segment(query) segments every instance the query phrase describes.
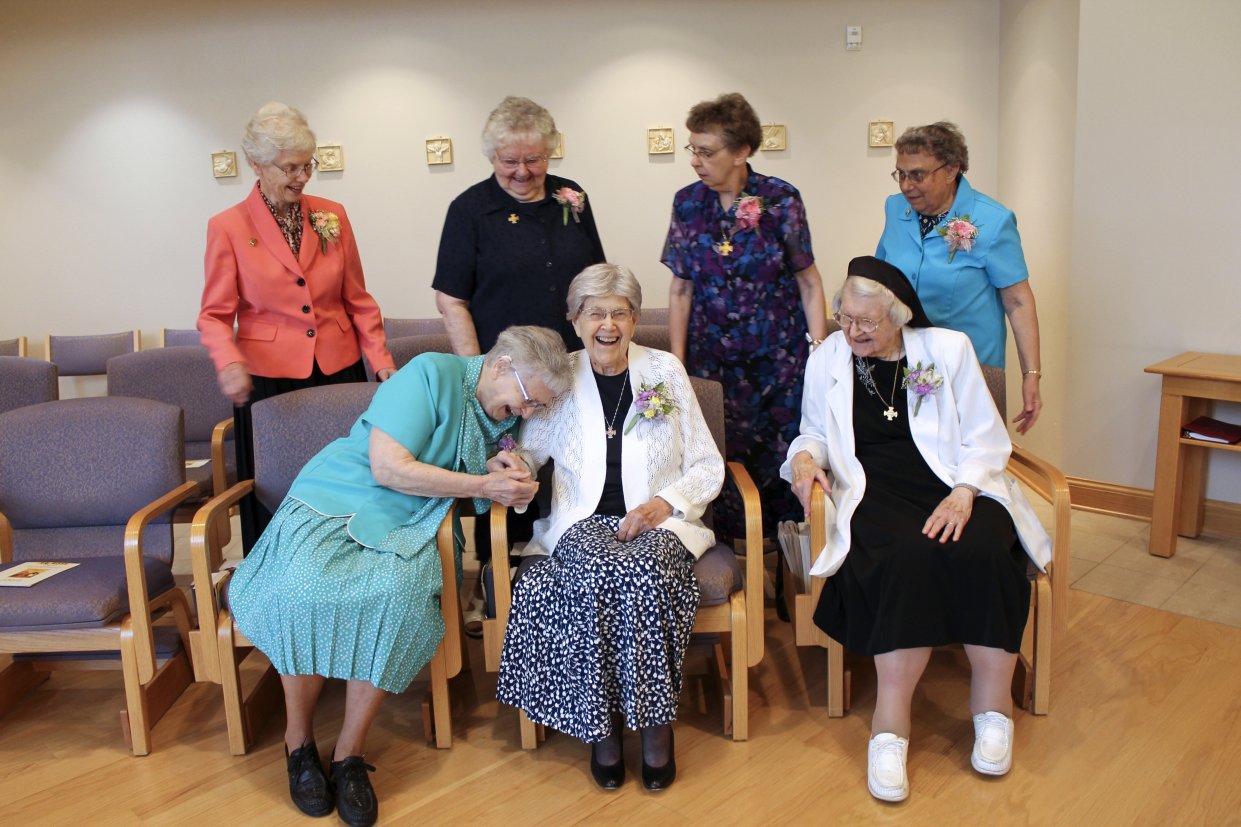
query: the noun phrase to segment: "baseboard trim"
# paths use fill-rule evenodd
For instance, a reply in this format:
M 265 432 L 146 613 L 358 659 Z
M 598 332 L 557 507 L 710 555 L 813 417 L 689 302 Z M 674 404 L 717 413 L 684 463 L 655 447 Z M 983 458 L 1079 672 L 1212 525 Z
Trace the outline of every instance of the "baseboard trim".
M 1121 485 L 1083 478 L 1067 477 L 1073 508 L 1087 511 L 1141 519 L 1149 521 L 1151 517 L 1153 494 L 1152 490 Z M 1204 505 L 1204 532 L 1234 536 L 1241 536 L 1241 504 L 1207 499 Z

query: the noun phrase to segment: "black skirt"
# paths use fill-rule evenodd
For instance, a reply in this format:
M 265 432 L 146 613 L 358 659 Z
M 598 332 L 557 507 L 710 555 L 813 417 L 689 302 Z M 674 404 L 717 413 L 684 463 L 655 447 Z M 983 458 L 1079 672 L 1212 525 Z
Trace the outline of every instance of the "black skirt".
M 851 520 L 851 549 L 840 569 L 827 580 L 814 616 L 815 624 L 854 653 L 873 655 L 901 649 L 962 643 L 1018 651 L 1025 627 L 1030 603 L 1029 559 L 1018 541 L 1012 520 L 1005 508 L 993 499 L 979 495 L 959 541 L 939 542 L 920 533 L 926 520 L 951 489 L 928 466 L 911 437 L 909 420 L 913 413 L 897 383 L 897 419 L 889 420 L 882 414 L 888 406 L 878 398 L 887 395 L 904 363 L 869 360 L 878 394 L 871 393 L 856 375 L 854 385 L 854 419 L 855 449 L 868 481 L 865 494 Z

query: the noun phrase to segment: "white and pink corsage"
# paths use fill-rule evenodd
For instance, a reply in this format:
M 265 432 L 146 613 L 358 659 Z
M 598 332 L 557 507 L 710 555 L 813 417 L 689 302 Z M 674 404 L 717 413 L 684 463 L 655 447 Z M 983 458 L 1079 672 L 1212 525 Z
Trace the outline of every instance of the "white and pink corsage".
M 677 408 L 668 393 L 664 381 L 652 385 L 648 382 L 642 382 L 638 388 L 638 393 L 634 401 L 633 406 L 636 412 L 627 425 L 623 434 L 627 435 L 639 421 L 656 421 L 674 412 Z
M 554 200 L 563 207 L 563 223 L 567 226 L 568 219 L 571 211 L 575 223 L 580 223 L 580 214 L 583 210 L 586 202 L 586 194 L 581 191 L 576 191 L 569 187 L 563 187 L 553 193 Z
M 943 376 L 937 373 L 933 362 L 924 367 L 920 360 L 913 368 L 905 367 L 903 373 L 902 389 L 911 389 L 917 397 L 913 414 L 917 416 L 923 399 L 937 392 L 944 382 Z
M 341 230 L 340 220 L 336 213 L 319 210 L 310 213 L 310 221 L 312 228 L 320 237 L 322 253 L 326 254 L 329 240 L 335 241 L 340 238 Z
M 978 228 L 971 223 L 969 214 L 949 218 L 944 226 L 937 229 L 938 234 L 945 238 L 949 254 L 948 262 L 951 263 L 955 254 L 959 249 L 969 253 L 978 235 Z
M 758 225 L 761 216 L 765 211 L 763 199 L 757 196 L 743 194 L 737 201 L 735 213 L 736 217 L 735 229 L 738 231 L 755 229 Z

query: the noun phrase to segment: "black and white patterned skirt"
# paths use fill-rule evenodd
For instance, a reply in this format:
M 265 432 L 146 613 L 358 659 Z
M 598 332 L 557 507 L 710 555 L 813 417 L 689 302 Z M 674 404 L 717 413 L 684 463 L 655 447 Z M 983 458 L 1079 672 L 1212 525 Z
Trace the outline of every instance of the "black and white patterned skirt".
M 625 544 L 614 539 L 621 518 L 597 515 L 579 522 L 564 533 L 550 558 L 530 568 L 515 585 L 498 680 L 497 699 L 526 711 L 531 719 L 592 744 L 610 735 L 612 712 L 623 714 L 627 728 L 636 729 L 675 721 L 682 684 L 682 661 L 689 642 L 700 595 L 693 573 L 693 558 L 673 532 L 661 529 L 651 530 Z

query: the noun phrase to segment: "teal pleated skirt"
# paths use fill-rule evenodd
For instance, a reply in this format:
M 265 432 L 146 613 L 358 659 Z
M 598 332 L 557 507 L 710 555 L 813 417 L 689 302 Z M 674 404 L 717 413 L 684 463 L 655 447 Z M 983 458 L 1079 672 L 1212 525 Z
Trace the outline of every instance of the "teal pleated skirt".
M 441 564 L 435 542 L 435 527 L 404 526 L 390 532 L 382 549 L 363 547 L 348 535 L 346 517 L 327 517 L 291 497 L 283 502 L 258 542 L 233 575 L 229 587 L 229 603 L 239 628 L 269 659 L 281 675 L 314 675 L 349 680 L 363 680 L 394 694 L 404 691 L 433 655 L 445 632 L 439 603 L 442 586 Z

